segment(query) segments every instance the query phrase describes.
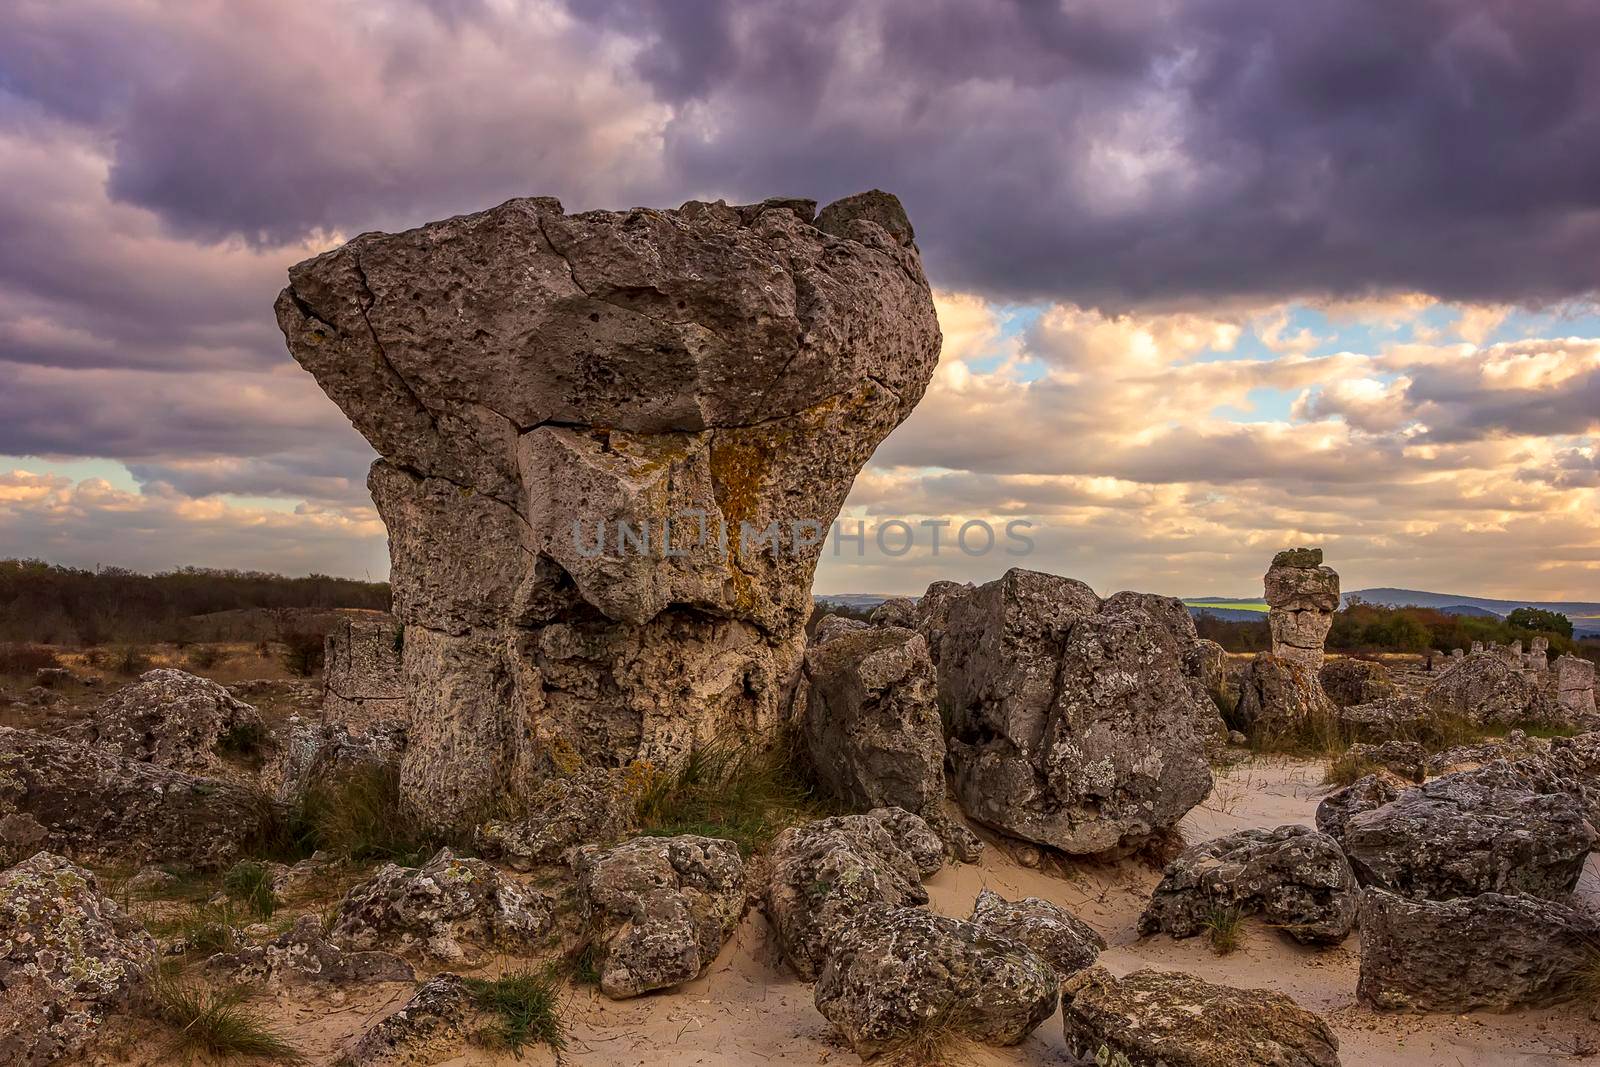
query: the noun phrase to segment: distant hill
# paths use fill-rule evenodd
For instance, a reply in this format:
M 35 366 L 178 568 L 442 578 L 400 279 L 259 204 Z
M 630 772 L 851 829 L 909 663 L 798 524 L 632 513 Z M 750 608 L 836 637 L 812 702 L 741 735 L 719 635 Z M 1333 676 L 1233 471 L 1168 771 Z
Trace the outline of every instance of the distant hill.
M 813 602 L 839 604 L 857 610 L 870 610 L 893 596 L 888 594 L 821 594 L 813 596 Z
M 1525 606 L 1558 612 L 1567 616 L 1574 624 L 1575 637 L 1600 635 L 1600 602 L 1555 602 L 1507 600 L 1395 588 L 1376 588 L 1346 592 L 1345 600 L 1355 597 L 1372 604 L 1394 607 L 1412 606 L 1438 609 L 1453 614 L 1503 618 L 1517 608 Z

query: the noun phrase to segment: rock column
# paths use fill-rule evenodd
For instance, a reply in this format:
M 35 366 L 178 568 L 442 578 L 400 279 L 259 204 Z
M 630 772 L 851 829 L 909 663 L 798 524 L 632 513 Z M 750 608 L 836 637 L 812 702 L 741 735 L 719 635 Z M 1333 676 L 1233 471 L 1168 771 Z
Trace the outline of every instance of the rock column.
M 389 533 L 395 613 L 402 624 L 409 742 L 402 766 L 402 796 L 413 810 L 439 826 L 460 826 L 527 791 L 552 769 L 646 761 L 669 766 L 712 735 L 770 736 L 799 669 L 812 573 L 825 535 L 862 464 L 920 399 L 939 356 L 939 329 L 909 222 L 895 197 L 872 191 L 817 210 L 811 201 L 777 199 L 746 207 L 690 202 L 677 209 L 566 214 L 554 198 L 523 199 L 398 234 L 369 234 L 293 268 L 276 311 L 291 352 L 379 452 L 368 483 Z
M 1323 554 L 1321 548 L 1300 548 L 1279 552 L 1274 558 L 1264 580 L 1272 639 L 1272 654 L 1293 661 L 1315 673 L 1323 664 L 1324 644 L 1340 601 L 1339 577 L 1332 569 L 1322 564 Z

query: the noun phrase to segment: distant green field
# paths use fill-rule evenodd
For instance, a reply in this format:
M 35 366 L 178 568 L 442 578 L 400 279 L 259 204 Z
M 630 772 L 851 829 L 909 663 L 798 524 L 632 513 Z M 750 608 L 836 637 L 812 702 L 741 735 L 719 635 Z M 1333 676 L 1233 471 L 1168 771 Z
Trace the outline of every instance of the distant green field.
M 1231 601 L 1225 602 L 1193 600 L 1187 600 L 1183 602 L 1187 607 L 1203 609 L 1218 609 L 1263 612 L 1268 611 L 1268 606 L 1265 601 Z

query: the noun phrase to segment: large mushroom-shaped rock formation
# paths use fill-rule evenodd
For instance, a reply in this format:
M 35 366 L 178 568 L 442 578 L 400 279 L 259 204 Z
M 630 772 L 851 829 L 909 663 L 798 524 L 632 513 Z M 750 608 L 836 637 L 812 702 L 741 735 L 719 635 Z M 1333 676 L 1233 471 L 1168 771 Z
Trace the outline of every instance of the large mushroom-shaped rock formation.
M 1264 579 L 1265 598 L 1269 606 L 1269 622 L 1272 638 L 1272 654 L 1300 662 L 1312 672 L 1319 671 L 1323 665 L 1324 643 L 1340 602 L 1339 574 L 1322 564 L 1323 556 L 1321 548 L 1297 548 L 1276 553 Z
M 940 700 L 952 723 L 949 750 L 957 795 L 968 816 L 1008 834 L 1077 854 L 1110 853 L 1139 845 L 1155 833 L 1171 828 L 1209 793 L 1212 783 L 1201 726 L 1216 715 L 1198 677 L 1198 656 L 1179 654 L 1180 646 L 1196 643 L 1191 622 L 1185 632 L 1173 627 L 1174 615 L 1154 607 L 1140 594 L 1121 593 L 1102 601 L 1081 581 L 1015 568 L 952 604 L 938 668 Z
M 389 533 L 395 613 L 405 628 L 402 656 L 411 710 L 401 789 L 410 808 L 439 824 L 464 824 L 495 798 L 544 776 L 557 749 L 599 766 L 680 760 L 696 741 L 734 730 L 756 739 L 770 734 L 797 672 L 820 544 L 862 464 L 920 399 L 938 358 L 940 331 L 909 223 L 895 198 L 874 190 L 815 211 L 812 201 L 777 200 L 741 207 L 691 201 L 676 210 L 597 211 L 568 216 L 554 198 L 522 199 L 399 234 L 368 234 L 293 268 L 276 310 L 290 350 L 381 454 L 368 483 Z

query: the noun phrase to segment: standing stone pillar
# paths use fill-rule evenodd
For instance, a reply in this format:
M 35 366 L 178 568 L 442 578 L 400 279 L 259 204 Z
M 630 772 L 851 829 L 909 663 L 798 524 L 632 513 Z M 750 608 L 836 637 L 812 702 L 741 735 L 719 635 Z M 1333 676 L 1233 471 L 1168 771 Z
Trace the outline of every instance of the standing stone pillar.
M 379 452 L 368 485 L 389 532 L 394 609 L 401 622 L 410 729 L 401 773 L 404 802 L 436 826 L 462 826 L 527 791 L 554 768 L 678 762 L 696 743 L 726 733 L 757 741 L 771 736 L 799 667 L 815 560 L 857 471 L 920 399 L 938 358 L 940 333 L 910 224 L 895 197 L 872 191 L 817 210 L 811 201 L 777 200 L 742 207 L 690 202 L 677 209 L 566 214 L 554 198 L 523 199 L 398 234 L 368 234 L 294 268 L 275 309 L 290 350 Z
M 1596 675 L 1595 664 L 1591 661 L 1564 653 L 1555 660 L 1556 687 L 1559 707 L 1569 716 L 1594 716 L 1596 712 L 1595 681 Z
M 1300 548 L 1279 552 L 1274 558 L 1264 580 L 1272 640 L 1272 654 L 1296 662 L 1314 672 L 1319 671 L 1323 663 L 1325 641 L 1340 601 L 1339 577 L 1335 571 L 1322 564 L 1323 554 L 1321 548 Z

